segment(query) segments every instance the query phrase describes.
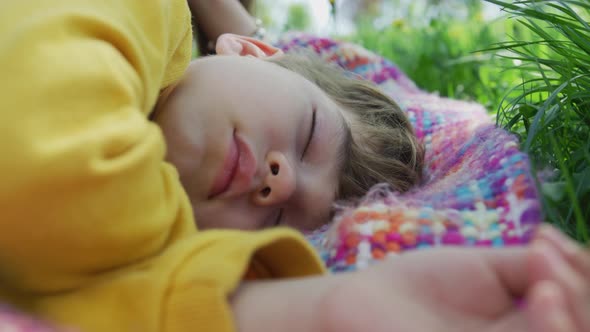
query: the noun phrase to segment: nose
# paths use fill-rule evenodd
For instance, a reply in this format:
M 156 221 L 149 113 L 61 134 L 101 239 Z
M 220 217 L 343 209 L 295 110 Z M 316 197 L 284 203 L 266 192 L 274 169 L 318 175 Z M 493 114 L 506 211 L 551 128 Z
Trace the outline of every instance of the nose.
M 280 152 L 271 151 L 267 156 L 265 162 L 265 166 L 267 169 L 260 187 L 254 193 L 253 201 L 257 204 L 263 206 L 277 205 L 288 201 L 295 191 L 296 187 L 296 178 L 294 170 L 285 155 Z

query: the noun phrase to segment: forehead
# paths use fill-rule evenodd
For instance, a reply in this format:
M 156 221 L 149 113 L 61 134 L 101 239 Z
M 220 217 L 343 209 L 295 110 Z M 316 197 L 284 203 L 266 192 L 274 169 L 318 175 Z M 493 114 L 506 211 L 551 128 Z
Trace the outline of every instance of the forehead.
M 288 95 L 296 95 L 302 91 L 299 89 L 288 89 L 294 85 L 308 86 L 309 82 L 299 75 L 293 72 L 266 61 L 251 57 L 237 56 L 212 56 L 193 61 L 190 66 L 187 73 L 188 81 L 192 82 L 206 80 L 210 86 L 222 86 L 235 89 L 239 91 L 243 90 L 252 93 L 260 91 L 276 90 L 276 93 L 282 93 Z

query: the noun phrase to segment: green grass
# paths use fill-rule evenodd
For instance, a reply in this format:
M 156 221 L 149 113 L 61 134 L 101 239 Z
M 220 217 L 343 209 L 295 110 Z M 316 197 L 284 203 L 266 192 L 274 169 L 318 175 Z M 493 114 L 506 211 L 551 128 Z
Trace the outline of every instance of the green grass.
M 360 23 L 356 34 L 347 38 L 394 61 L 421 87 L 448 97 L 475 100 L 485 105 L 496 118 L 497 124 L 518 135 L 521 139 L 522 149 L 530 155 L 534 174 L 539 174 L 538 183 L 546 219 L 580 241 L 588 242 L 590 227 L 590 28 L 588 21 L 590 14 L 590 2 L 573 0 L 553 1 L 526 0 L 516 1 L 486 0 L 504 8 L 508 15 L 490 22 L 482 21 L 481 3 L 469 1 L 469 16 L 462 20 L 451 17 L 439 17 L 424 25 L 415 24 L 422 13 L 409 11 L 410 17 L 392 22 L 385 28 L 376 30 L 369 19 Z
M 508 61 L 493 54 L 480 51 L 499 41 L 507 40 L 505 32 L 514 30 L 513 23 L 504 19 L 487 22 L 483 20 L 481 11 L 475 6 L 466 20 L 462 20 L 452 17 L 438 17 L 425 24 L 419 19 L 422 13 L 409 8 L 410 17 L 393 21 L 390 25 L 380 29 L 374 29 L 371 18 L 361 21 L 357 27 L 357 34 L 344 37 L 390 59 L 398 65 L 423 89 L 448 97 L 478 101 L 489 109 L 494 109 L 502 100 L 505 92 L 520 81 L 519 73 L 505 72 L 502 67 L 509 65 Z
M 540 184 L 546 217 L 578 240 L 585 242 L 589 241 L 590 219 L 590 26 L 587 21 L 590 16 L 590 2 L 569 0 L 557 1 L 534 1 L 530 0 L 511 2 L 488 0 L 505 8 L 512 18 L 532 33 L 532 39 L 514 38 L 510 41 L 498 44 L 493 50 L 505 52 L 503 56 L 523 63 L 518 70 L 522 73 L 523 81 L 512 89 L 498 109 L 497 123 L 520 135 L 523 149 L 531 155 L 535 170 L 549 170 L 555 174 Z

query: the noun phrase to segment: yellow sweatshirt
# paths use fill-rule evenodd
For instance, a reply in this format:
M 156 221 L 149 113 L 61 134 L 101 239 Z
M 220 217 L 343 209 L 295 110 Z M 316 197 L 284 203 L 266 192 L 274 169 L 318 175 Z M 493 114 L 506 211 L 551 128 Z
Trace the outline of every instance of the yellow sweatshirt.
M 270 277 L 303 276 L 322 272 L 321 263 L 296 232 L 281 229 L 250 233 L 235 231 L 197 231 L 189 204 L 174 168 L 163 161 L 165 146 L 160 129 L 147 119 L 161 89 L 178 80 L 188 64 L 191 50 L 190 14 L 185 0 L 0 0 L 0 301 L 7 301 L 39 317 L 86 331 L 230 331 L 234 329 L 228 298 L 252 263 L 263 268 Z

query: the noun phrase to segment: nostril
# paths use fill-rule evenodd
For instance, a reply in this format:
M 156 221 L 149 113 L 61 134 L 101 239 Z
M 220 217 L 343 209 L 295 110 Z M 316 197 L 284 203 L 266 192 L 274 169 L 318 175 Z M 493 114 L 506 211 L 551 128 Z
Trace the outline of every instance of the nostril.
M 265 187 L 261 192 L 261 193 L 264 198 L 268 197 L 271 192 L 271 191 L 270 187 Z
M 275 163 L 273 163 L 270 167 L 271 171 L 273 175 L 277 175 L 279 172 L 279 165 Z

